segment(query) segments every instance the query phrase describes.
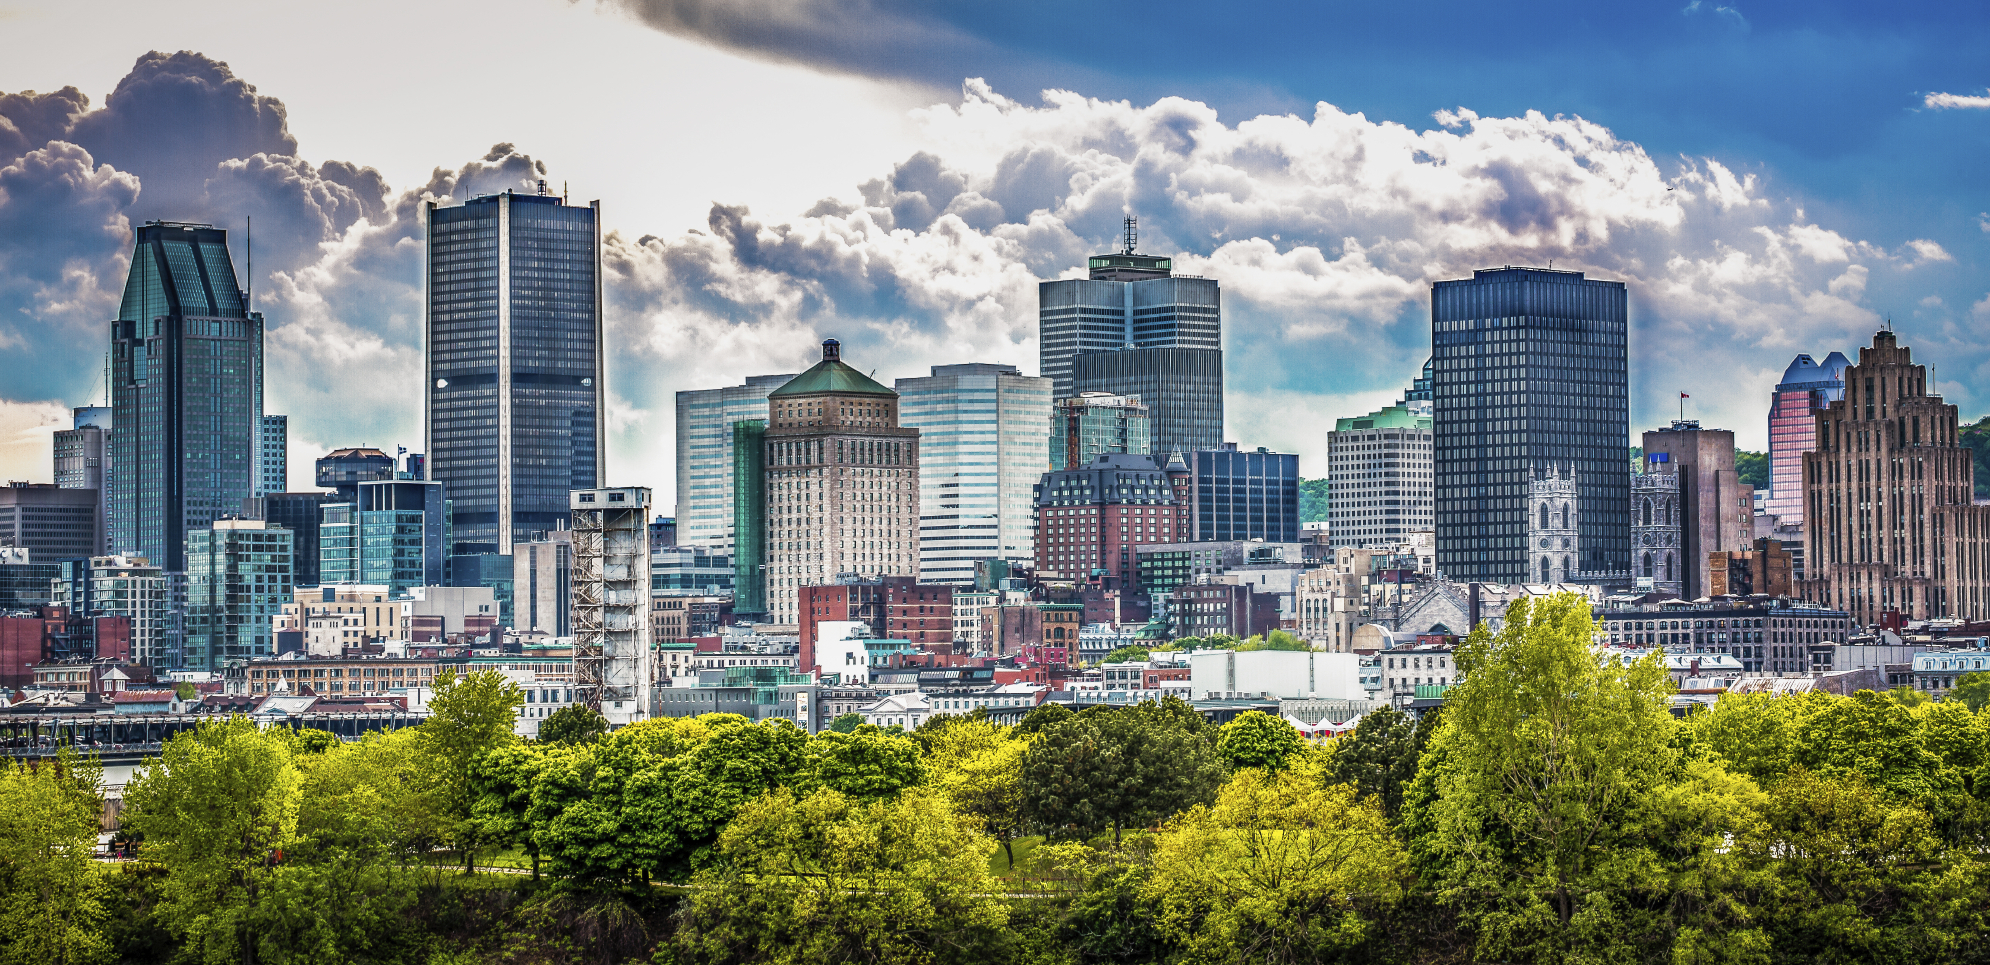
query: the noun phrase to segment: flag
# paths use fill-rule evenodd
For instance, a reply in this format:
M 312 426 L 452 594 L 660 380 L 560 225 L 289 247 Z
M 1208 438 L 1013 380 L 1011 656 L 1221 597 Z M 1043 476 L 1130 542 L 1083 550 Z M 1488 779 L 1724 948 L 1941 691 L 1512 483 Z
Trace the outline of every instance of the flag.
M 1680 399 L 1685 399 L 1690 398 L 1690 394 L 1682 392 L 1680 394 Z

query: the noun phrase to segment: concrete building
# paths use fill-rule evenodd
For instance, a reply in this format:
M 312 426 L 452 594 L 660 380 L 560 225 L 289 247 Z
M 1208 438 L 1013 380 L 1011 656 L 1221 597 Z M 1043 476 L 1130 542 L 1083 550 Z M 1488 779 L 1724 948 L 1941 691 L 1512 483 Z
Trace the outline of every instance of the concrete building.
M 1432 464 L 1433 413 L 1429 401 L 1404 401 L 1361 417 L 1337 419 L 1335 429 L 1328 434 L 1329 464 L 1326 476 L 1332 497 L 1329 509 L 1329 534 L 1333 547 L 1365 548 L 1397 545 L 1412 533 L 1431 530 L 1433 525 Z
M 404 640 L 401 610 L 384 585 L 345 584 L 295 588 L 290 600 L 284 603 L 271 623 L 277 652 L 300 652 L 315 656 L 335 656 L 348 648 Z
M 261 421 L 261 442 L 255 496 L 261 496 L 272 493 L 283 493 L 287 491 L 287 415 L 264 414 Z
M 97 554 L 103 542 L 98 490 L 67 489 L 51 484 L 14 481 L 0 488 L 0 547 L 26 548 L 36 560 L 47 562 L 87 559 Z
M 1189 476 L 1187 464 L 1177 457 L 1163 466 L 1146 455 L 1104 455 L 1085 467 L 1046 473 L 1037 489 L 1037 577 L 1070 581 L 1097 575 L 1111 576 L 1129 586 L 1136 571 L 1135 547 L 1152 543 L 1179 543 L 1193 539 L 1189 515 Z
M 1843 611 L 1797 601 L 1730 597 L 1691 602 L 1671 601 L 1645 607 L 1621 609 L 1598 609 L 1602 630 L 1600 641 L 1615 646 L 1661 647 L 1675 653 L 1725 653 L 1740 660 L 1747 672 L 1810 673 L 1812 648 L 1843 644 L 1853 631 L 1850 617 Z
M 418 586 L 408 589 L 406 599 L 395 601 L 400 624 L 400 638 L 412 644 L 440 643 L 464 636 L 485 637 L 499 625 L 499 608 L 493 589 L 482 586 Z
M 1678 476 L 1681 561 L 1679 577 L 1684 595 L 1690 598 L 1712 595 L 1707 559 L 1711 553 L 1747 550 L 1754 535 L 1752 488 L 1741 483 L 1736 471 L 1734 437 L 1730 430 L 1700 428 L 1698 421 L 1676 421 L 1667 429 L 1647 431 L 1642 435 L 1646 473 L 1670 473 Z
M 55 486 L 64 489 L 93 491 L 96 499 L 98 544 L 85 555 L 94 556 L 108 552 L 108 524 L 104 516 L 107 487 L 109 480 L 107 471 L 112 415 L 111 407 L 80 407 L 74 409 L 72 428 L 55 432 L 53 440 L 53 478 Z
M 1768 422 L 1770 474 L 1770 494 L 1763 510 L 1789 524 L 1802 525 L 1804 508 L 1803 456 L 1816 446 L 1816 416 L 1844 394 L 1843 374 L 1851 362 L 1841 353 L 1833 351 L 1819 364 L 1808 353 L 1796 356 L 1773 391 Z
M 1264 636 L 1280 628 L 1279 599 L 1275 594 L 1258 593 L 1253 586 L 1211 581 L 1187 584 L 1176 588 L 1170 596 L 1168 610 L 1173 637 L 1204 637 L 1225 635 L 1242 640 L 1254 636 Z
M 1053 422 L 1047 471 L 1084 466 L 1105 454 L 1149 454 L 1151 450 L 1151 422 L 1148 410 L 1138 397 L 1101 392 L 1082 392 L 1078 396 L 1057 401 Z
M 1775 597 L 1791 597 L 1794 593 L 1793 559 L 1775 539 L 1759 538 L 1754 541 L 1752 550 L 1717 552 L 1710 554 L 1708 564 L 1712 596 L 1749 596 L 1758 594 Z
M 179 621 L 185 598 L 177 600 L 169 574 L 143 557 L 103 556 L 60 563 L 60 575 L 53 587 L 54 604 L 82 617 L 122 616 L 129 620 L 130 660 L 153 668 L 181 666 L 182 625 Z
M 495 554 L 470 554 L 466 555 L 452 555 L 449 559 L 449 585 L 453 587 L 489 589 L 496 604 L 497 625 L 507 628 L 517 628 L 515 608 L 515 590 L 516 562 L 514 556 Z
M 898 379 L 899 425 L 918 430 L 919 521 L 918 525 L 919 579 L 926 583 L 972 584 L 975 562 L 995 559 L 1024 565 L 1033 559 L 1032 488 L 1051 464 L 1042 442 L 1052 430 L 1051 380 L 1021 375 L 1015 366 L 978 363 L 932 367 L 930 376 Z
M 1974 621 L 1990 618 L 1990 569 L 1981 562 L 1990 556 L 1990 505 L 1974 504 L 1972 452 L 1960 444 L 1957 407 L 1928 392 L 1926 367 L 1917 364 L 1891 331 L 1880 331 L 1844 374 L 1845 394 L 1818 416 L 1816 449 L 1805 456 L 1805 577 L 1798 585 L 1798 595 L 1848 611 L 1861 624 L 1873 624 L 1889 611 L 1908 619 L 1950 618 Z
M 1676 597 L 1683 594 L 1682 502 L 1680 493 L 1683 477 L 1675 472 L 1641 472 L 1632 478 L 1632 510 L 1633 580 L 1636 587 Z
M 1458 671 L 1455 646 L 1437 643 L 1412 644 L 1383 650 L 1379 655 L 1382 665 L 1382 687 L 1378 697 L 1399 707 L 1404 706 L 1417 697 L 1419 687 L 1448 687 L 1458 683 Z
M 260 520 L 226 518 L 214 520 L 209 528 L 187 534 L 188 603 L 185 621 L 184 667 L 195 670 L 215 670 L 227 659 L 264 657 L 273 653 L 272 622 L 293 590 L 291 566 L 291 533 Z
M 652 639 L 660 645 L 691 639 L 718 635 L 725 599 L 713 596 L 663 595 L 652 591 L 649 609 Z
M 1373 551 L 1349 547 L 1336 549 L 1333 564 L 1303 571 L 1298 577 L 1295 588 L 1296 636 L 1309 643 L 1317 650 L 1345 653 L 1353 651 L 1355 629 L 1371 620 L 1369 592 Z
M 823 343 L 823 361 L 771 393 L 764 448 L 767 532 L 766 605 L 773 623 L 798 623 L 801 587 L 824 585 L 839 574 L 852 573 L 865 577 L 914 575 L 919 567 L 920 481 L 920 432 L 899 424 L 899 395 L 840 360 L 840 342 L 832 338 Z
M 451 555 L 510 554 L 514 543 L 559 526 L 568 516 L 569 491 L 595 489 L 605 473 L 605 392 L 600 203 L 573 207 L 543 190 L 536 196 L 506 192 L 444 205 L 424 203 L 425 478 L 446 484 L 451 505 Z
M 1199 650 L 1189 655 L 1191 695 L 1193 700 L 1259 698 L 1368 700 L 1368 694 L 1359 681 L 1358 660 L 1355 655 L 1314 651 L 1267 651 Z
M 255 494 L 260 478 L 264 389 L 263 318 L 248 309 L 230 259 L 226 231 L 205 225 L 150 221 L 136 229 L 130 269 L 116 320 L 110 325 L 111 389 L 114 426 L 110 442 L 108 497 L 109 543 L 115 552 L 142 555 L 170 572 L 184 572 L 186 537 L 224 515 L 238 512 L 243 499 Z
M 585 700 L 616 727 L 647 718 L 651 713 L 652 689 L 657 679 L 648 611 L 650 597 L 647 525 L 651 509 L 649 489 L 631 488 L 577 490 L 571 493 L 573 548 L 572 582 L 575 684 Z
M 796 377 L 794 373 L 748 377 L 742 385 L 711 389 L 678 391 L 675 396 L 675 495 L 678 544 L 712 547 L 730 553 L 735 549 L 734 520 L 734 424 L 744 420 L 764 419 L 768 411 L 767 396 Z
M 574 562 L 573 536 L 570 530 L 555 530 L 537 535 L 544 538 L 514 544 L 512 558 L 513 627 L 519 631 L 545 634 L 554 637 L 573 636 L 572 611 L 572 574 Z
M 1471 279 L 1435 282 L 1432 293 L 1434 425 L 1433 462 L 1437 567 L 1451 579 L 1517 582 L 1537 577 L 1538 558 L 1529 544 L 1530 472 L 1553 465 L 1576 479 L 1579 555 L 1569 562 L 1579 572 L 1630 574 L 1626 326 L 1629 299 L 1624 284 L 1586 279 L 1582 273 L 1525 268 L 1478 270 Z

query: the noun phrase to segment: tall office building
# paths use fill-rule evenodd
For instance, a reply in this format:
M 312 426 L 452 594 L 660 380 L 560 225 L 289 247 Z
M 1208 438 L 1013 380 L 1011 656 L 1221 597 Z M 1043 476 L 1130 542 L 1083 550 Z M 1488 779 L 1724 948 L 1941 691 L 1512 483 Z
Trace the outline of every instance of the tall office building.
M 64 489 L 51 484 L 14 481 L 0 488 L 0 547 L 28 548 L 34 561 L 44 562 L 83 559 L 96 555 L 102 541 L 97 490 Z
M 214 521 L 211 528 L 190 533 L 187 538 L 187 608 L 185 616 L 185 666 L 198 670 L 219 670 L 224 659 L 268 657 L 272 653 L 273 618 L 281 614 L 283 603 L 293 595 L 290 532 L 258 520 L 226 518 Z
M 1220 448 L 1187 453 L 1188 480 L 1189 540 L 1197 541 L 1263 540 L 1267 542 L 1288 543 L 1299 541 L 1299 471 L 1297 454 L 1277 453 L 1261 447 L 1251 451 L 1239 451 L 1233 443 Z
M 1713 594 L 1708 563 L 1710 553 L 1747 551 L 1754 536 L 1752 488 L 1740 483 L 1735 467 L 1734 433 L 1726 429 L 1703 429 L 1696 420 L 1674 421 L 1669 428 L 1643 432 L 1642 441 L 1646 472 L 1678 474 L 1680 568 L 1675 577 L 1688 600 Z M 1633 526 L 1642 525 L 1642 505 L 1633 505 L 1638 517 Z M 1637 557 L 1637 571 L 1642 574 L 1642 558 Z
M 1364 416 L 1338 419 L 1328 436 L 1329 532 L 1332 547 L 1392 548 L 1408 540 L 1411 533 L 1432 530 L 1433 510 L 1431 463 L 1433 422 L 1432 403 L 1420 400 L 1406 400 Z
M 314 464 L 315 483 L 321 488 L 333 490 L 346 502 L 357 501 L 357 486 L 363 482 L 395 479 L 397 475 L 395 458 L 378 449 L 362 447 L 352 447 L 335 450 L 316 460 Z
M 319 578 L 322 583 L 381 585 L 389 588 L 390 595 L 400 596 L 413 587 L 446 585 L 449 550 L 448 501 L 443 483 L 430 481 L 388 480 L 359 482 L 355 502 L 325 504 L 318 536 L 320 547 Z
M 511 553 L 512 544 L 534 533 L 559 528 L 569 516 L 569 491 L 597 488 L 604 473 L 601 260 L 599 205 L 571 206 L 543 193 L 489 195 L 445 207 L 426 205 L 425 385 L 427 478 L 446 484 L 451 502 L 454 554 Z
M 1150 454 L 1152 442 L 1149 412 L 1139 397 L 1100 392 L 1084 392 L 1075 397 L 1057 400 L 1053 416 L 1053 429 L 1049 450 L 1049 470 L 1083 467 L 1104 454 Z
M 53 440 L 54 484 L 61 489 L 94 491 L 97 504 L 98 544 L 87 555 L 100 555 L 106 552 L 109 530 L 104 514 L 107 479 L 106 464 L 111 426 L 112 410 L 108 407 L 80 407 L 73 410 L 73 424 L 71 429 L 56 431 Z
M 263 318 L 248 310 L 229 256 L 226 231 L 205 225 L 151 222 L 139 228 L 117 319 L 111 323 L 112 402 L 115 429 L 111 437 L 108 513 L 113 551 L 143 555 L 170 572 L 183 571 L 186 534 L 208 527 L 217 517 L 238 511 L 243 498 L 255 495 L 260 476 L 263 404 Z
M 54 603 L 82 617 L 123 616 L 129 619 L 130 658 L 137 663 L 158 669 L 181 666 L 181 619 L 184 612 L 184 590 L 174 588 L 174 577 L 145 559 L 119 556 L 102 556 L 58 563 L 60 575 L 53 585 Z
M 1220 286 L 1214 279 L 1174 275 L 1170 258 L 1137 254 L 1133 220 L 1129 219 L 1121 252 L 1088 259 L 1088 278 L 1040 282 L 1040 375 L 1053 381 L 1053 399 L 1067 399 L 1086 391 L 1140 396 L 1150 410 L 1151 450 L 1154 454 L 1215 448 L 1222 443 L 1223 417 Z
M 1531 578 L 1527 545 L 1530 473 L 1550 467 L 1575 478 L 1581 532 L 1573 582 L 1604 582 L 1630 578 L 1626 328 L 1628 292 L 1622 283 L 1586 279 L 1581 272 L 1507 268 L 1476 271 L 1472 279 L 1435 282 L 1432 303 L 1436 565 L 1448 578 L 1469 581 L 1522 582 Z
M 675 396 L 675 485 L 677 541 L 680 545 L 702 545 L 731 551 L 734 547 L 734 425 L 743 420 L 765 419 L 767 412 L 766 398 L 771 392 L 795 378 L 795 374 L 749 376 L 744 384 L 715 389 L 678 391 Z
M 1099 455 L 1087 466 L 1049 472 L 1043 475 L 1035 493 L 1037 518 L 1036 573 L 1041 578 L 1078 581 L 1097 576 L 1114 577 L 1122 588 L 1134 586 L 1138 562 L 1135 551 L 1140 545 L 1191 542 L 1190 469 L 1178 453 L 1162 465 L 1149 455 Z
M 271 493 L 243 500 L 243 518 L 264 520 L 272 526 L 290 530 L 292 539 L 293 584 L 302 588 L 320 585 L 320 530 L 324 505 L 345 501 L 336 492 L 302 492 L 298 493 Z
M 1976 622 L 1990 617 L 1990 505 L 1974 504 L 1973 453 L 1960 444 L 1958 408 L 1928 391 L 1926 366 L 1916 364 L 1892 331 L 1880 331 L 1843 375 L 1844 394 L 1817 417 L 1815 448 L 1804 457 L 1806 578 L 1796 582 L 1801 597 L 1849 612 L 1856 623 L 1873 624 L 1890 612 L 1907 619 L 1950 618 Z
M 256 495 L 287 492 L 287 415 L 266 415 L 262 417 L 260 462 Z
M 918 569 L 920 432 L 900 425 L 900 395 L 840 360 L 840 342 L 824 340 L 822 361 L 770 394 L 764 447 L 767 548 L 765 576 L 767 610 L 773 623 L 797 623 L 800 587 L 824 585 L 846 573 L 864 577 L 914 575 Z
M 1033 559 L 1032 489 L 1050 463 L 1043 441 L 1051 431 L 1051 380 L 1021 375 L 1016 366 L 979 363 L 932 367 L 930 376 L 897 379 L 900 425 L 918 430 L 919 470 L 918 576 L 921 583 L 972 583 L 976 561 L 999 559 L 1023 564 Z
M 733 518 L 729 531 L 733 549 L 730 559 L 733 566 L 734 612 L 743 619 L 757 620 L 767 615 L 767 531 L 766 468 L 767 450 L 765 439 L 768 422 L 766 417 L 736 421 L 732 427 L 733 449 L 731 492 Z
M 1764 510 L 1784 524 L 1802 525 L 1804 504 L 1803 455 L 1815 448 L 1817 416 L 1832 402 L 1844 397 L 1843 371 L 1851 364 L 1842 353 L 1834 351 L 1820 364 L 1804 353 L 1795 357 L 1772 394 L 1768 426 L 1770 474 L 1770 492 Z

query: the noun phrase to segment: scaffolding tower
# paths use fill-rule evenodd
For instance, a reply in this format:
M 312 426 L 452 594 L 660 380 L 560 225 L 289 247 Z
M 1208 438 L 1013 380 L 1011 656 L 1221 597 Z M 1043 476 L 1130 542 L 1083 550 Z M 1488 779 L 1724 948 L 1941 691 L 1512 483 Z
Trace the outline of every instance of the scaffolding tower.
M 648 718 L 656 670 L 649 619 L 650 563 L 647 527 L 652 495 L 646 487 L 571 491 L 573 555 L 572 589 L 575 681 L 582 700 L 602 714 L 613 727 Z

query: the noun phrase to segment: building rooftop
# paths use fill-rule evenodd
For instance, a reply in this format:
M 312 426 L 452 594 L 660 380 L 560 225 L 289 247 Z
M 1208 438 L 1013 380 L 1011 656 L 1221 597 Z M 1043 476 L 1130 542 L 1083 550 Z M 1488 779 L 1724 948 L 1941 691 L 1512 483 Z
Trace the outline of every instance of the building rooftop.
M 769 398 L 834 393 L 896 397 L 898 393 L 840 361 L 840 343 L 835 338 L 823 341 L 823 360 L 772 392 Z

